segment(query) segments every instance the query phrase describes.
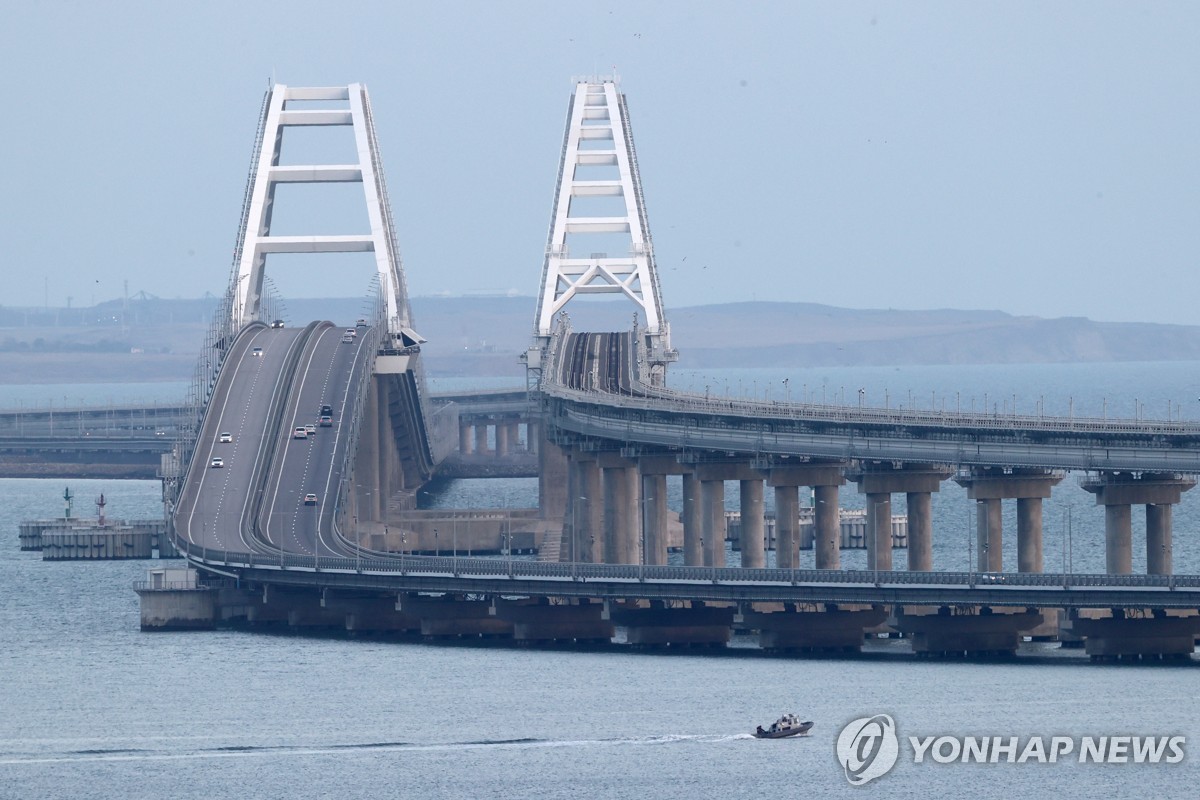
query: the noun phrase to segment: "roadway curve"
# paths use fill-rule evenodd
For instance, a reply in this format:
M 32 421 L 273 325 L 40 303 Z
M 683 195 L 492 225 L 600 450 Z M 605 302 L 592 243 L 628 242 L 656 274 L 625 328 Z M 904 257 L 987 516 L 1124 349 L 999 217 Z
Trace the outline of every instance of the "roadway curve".
M 554 427 L 574 435 L 670 452 L 690 450 L 853 461 L 932 463 L 971 467 L 1027 467 L 1056 470 L 1121 471 L 1200 475 L 1200 426 L 1193 422 L 1000 415 L 716 399 L 648 385 L 634 378 L 636 353 L 629 333 L 566 333 L 541 386 Z
M 348 552 L 335 532 L 334 517 L 339 486 L 351 443 L 348 429 L 356 406 L 363 370 L 371 368 L 368 330 L 363 328 L 352 343 L 342 343 L 342 330 L 325 321 L 302 328 L 270 328 L 255 322 L 236 338 L 223 366 L 202 424 L 174 514 L 176 536 L 188 546 L 232 554 L 279 555 L 343 555 Z M 318 411 L 324 403 L 333 406 L 333 424 L 305 441 L 291 438 L 294 427 L 318 423 Z M 316 506 L 303 505 L 306 493 L 319 495 Z M 232 442 L 220 442 L 222 432 L 232 434 Z M 220 468 L 210 466 L 217 456 L 224 460 Z

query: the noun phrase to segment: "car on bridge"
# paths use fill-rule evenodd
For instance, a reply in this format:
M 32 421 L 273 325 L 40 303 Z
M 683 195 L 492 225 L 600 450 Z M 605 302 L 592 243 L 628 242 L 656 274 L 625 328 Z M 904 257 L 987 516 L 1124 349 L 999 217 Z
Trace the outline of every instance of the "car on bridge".
M 331 415 L 324 414 L 319 417 L 319 427 L 332 427 L 332 419 Z
M 233 440 L 232 434 L 229 432 L 220 432 L 218 439 L 219 443 L 231 443 Z
M 341 339 L 341 343 L 352 343 L 355 341 L 355 337 L 349 334 L 344 334 Z
M 276 329 L 284 327 L 284 321 L 280 319 L 277 319 L 271 322 L 271 328 Z
M 327 404 L 322 404 L 318 413 L 318 415 L 332 415 L 332 409 L 331 405 Z
M 296 427 L 293 432 L 292 437 L 294 439 L 308 439 L 308 434 L 306 427 Z
M 314 435 L 317 431 L 316 426 L 310 423 L 304 426 L 307 434 L 310 436 Z
M 263 347 L 256 346 L 251 350 L 251 355 L 255 357 L 262 357 L 263 353 Z
M 303 503 L 307 506 L 314 506 L 318 504 L 318 496 L 314 493 L 307 493 L 304 497 Z
M 222 457 L 213 457 L 210 462 L 210 468 L 224 468 L 224 462 Z
M 356 322 L 356 327 L 362 327 L 364 328 L 368 326 L 367 320 L 362 318 L 358 318 Z

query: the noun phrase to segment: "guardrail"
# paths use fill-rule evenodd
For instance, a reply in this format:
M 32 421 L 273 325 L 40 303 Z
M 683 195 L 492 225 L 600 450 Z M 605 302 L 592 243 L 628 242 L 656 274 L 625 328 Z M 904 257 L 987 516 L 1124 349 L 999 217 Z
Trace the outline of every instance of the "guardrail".
M 156 582 L 145 580 L 134 581 L 131 586 L 136 592 L 193 590 L 204 591 L 235 587 L 235 581 L 224 579 L 201 581 L 182 581 Z
M 504 578 L 517 582 L 523 579 L 577 581 L 618 581 L 638 583 L 695 583 L 735 585 L 863 585 L 879 587 L 957 587 L 997 589 L 1035 587 L 1062 589 L 1083 588 L 1126 588 L 1180 590 L 1200 590 L 1200 575 L 1129 575 L 1070 573 L 1003 573 L 964 571 L 930 571 L 830 570 L 605 564 L 533 561 L 524 559 L 396 554 L 386 555 L 364 551 L 362 555 L 332 557 L 226 552 L 181 543 L 180 548 L 190 558 L 209 565 L 261 569 L 301 569 L 332 572 L 341 571 L 387 575 L 437 575 L 442 576 Z

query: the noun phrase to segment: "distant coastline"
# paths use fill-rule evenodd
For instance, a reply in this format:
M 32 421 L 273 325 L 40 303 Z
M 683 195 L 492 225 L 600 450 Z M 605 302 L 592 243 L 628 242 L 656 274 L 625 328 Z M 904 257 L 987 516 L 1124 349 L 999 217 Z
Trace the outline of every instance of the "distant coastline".
M 994 364 L 1200 360 L 1200 326 L 1100 322 L 1074 317 L 1049 319 L 1011 315 L 1000 311 L 851 309 L 807 303 L 741 302 L 669 309 L 672 336 L 683 368 Z M 171 300 L 147 297 L 127 302 L 113 301 L 84 309 L 0 308 L 0 383 L 21 384 L 115 381 L 188 381 L 216 299 Z M 417 330 L 429 340 L 424 347 L 426 368 L 433 376 L 523 376 L 518 356 L 528 344 L 536 297 L 506 296 L 413 297 L 412 304 Z M 323 317 L 345 322 L 361 315 L 362 299 L 355 298 L 286 300 L 294 323 Z M 611 302 L 569 308 L 575 328 L 611 329 L 633 324 L 628 309 Z

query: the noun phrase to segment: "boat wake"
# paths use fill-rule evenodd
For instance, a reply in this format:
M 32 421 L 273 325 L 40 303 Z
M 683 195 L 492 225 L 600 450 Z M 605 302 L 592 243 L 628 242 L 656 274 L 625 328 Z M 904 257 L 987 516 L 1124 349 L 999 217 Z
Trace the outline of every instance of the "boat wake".
M 0 765 L 24 765 L 97 761 L 157 761 L 279 756 L 316 756 L 341 754 L 357 751 L 400 751 L 413 752 L 492 748 L 548 748 L 638 746 L 662 746 L 682 744 L 717 744 L 754 738 L 751 733 L 732 734 L 671 734 L 574 740 L 530 738 L 488 739 L 454 742 L 417 742 L 395 741 L 345 743 L 318 745 L 227 745 L 185 750 L 142 748 L 90 748 L 53 753 L 0 756 Z

